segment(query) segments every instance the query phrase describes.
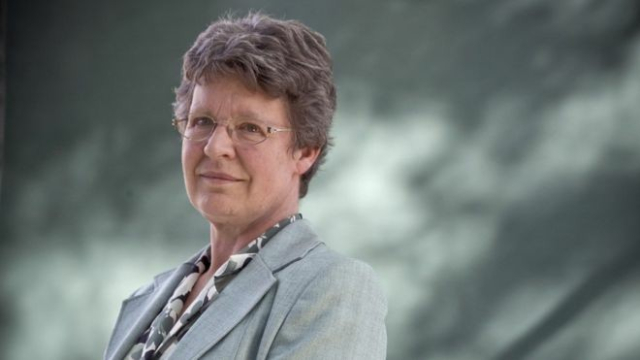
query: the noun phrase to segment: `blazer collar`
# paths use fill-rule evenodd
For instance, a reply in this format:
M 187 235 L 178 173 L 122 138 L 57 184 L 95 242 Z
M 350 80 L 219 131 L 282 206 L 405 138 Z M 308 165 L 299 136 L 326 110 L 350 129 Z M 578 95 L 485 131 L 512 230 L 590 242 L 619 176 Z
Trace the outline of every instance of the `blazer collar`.
M 181 340 L 170 358 L 175 359 L 190 359 L 197 358 L 217 343 L 245 317 L 278 281 L 273 274 L 290 264 L 302 258 L 312 249 L 320 244 L 306 220 L 298 220 L 281 230 L 236 277 L 225 288 L 210 305 Z
M 218 342 L 243 319 L 277 281 L 273 274 L 303 257 L 320 243 L 307 220 L 302 219 L 288 225 L 274 236 L 250 263 L 245 267 L 200 317 L 178 344 L 171 358 L 176 359 L 193 358 L 206 351 Z M 179 267 L 165 280 L 158 280 L 152 292 L 126 300 L 123 304 L 120 317 L 114 331 L 112 342 L 107 349 L 107 353 L 111 352 L 112 346 L 116 346 L 110 359 L 118 360 L 123 358 L 131 348 L 140 334 L 144 332 L 166 303 L 177 285 L 188 272 L 202 250 Z M 130 329 L 122 338 L 116 338 L 119 329 Z
M 290 224 L 280 231 L 258 254 L 264 261 L 265 265 L 275 273 L 290 264 L 304 257 L 310 251 L 321 243 L 307 220 L 302 219 Z
M 259 257 L 256 257 L 225 288 L 196 321 L 180 341 L 170 359 L 193 359 L 197 358 L 218 342 L 242 320 L 256 305 L 277 281 L 270 271 Z
M 147 328 L 166 303 L 178 284 L 191 269 L 191 264 L 184 263 L 171 273 L 168 278 L 162 276 L 162 274 L 155 277 L 152 291 L 140 295 L 134 296 L 123 301 L 121 308 L 120 315 L 114 329 L 112 337 L 105 354 L 113 353 L 106 359 L 113 360 L 119 360 L 125 357 L 137 339 Z

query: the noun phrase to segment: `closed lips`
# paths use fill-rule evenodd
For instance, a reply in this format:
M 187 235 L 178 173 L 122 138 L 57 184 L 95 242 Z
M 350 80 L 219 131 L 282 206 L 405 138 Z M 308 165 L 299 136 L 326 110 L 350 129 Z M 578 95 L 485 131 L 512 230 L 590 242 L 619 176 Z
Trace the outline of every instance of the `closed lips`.
M 236 178 L 230 175 L 225 173 L 215 172 L 203 172 L 198 174 L 202 177 L 219 180 L 234 181 L 240 181 L 241 179 Z

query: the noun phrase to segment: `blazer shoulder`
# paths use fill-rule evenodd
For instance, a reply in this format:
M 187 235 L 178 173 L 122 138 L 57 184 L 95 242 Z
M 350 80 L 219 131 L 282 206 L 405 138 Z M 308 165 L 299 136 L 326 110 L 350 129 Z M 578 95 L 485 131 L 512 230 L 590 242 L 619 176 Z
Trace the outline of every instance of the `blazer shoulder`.
M 357 304 L 363 302 L 378 309 L 383 317 L 386 316 L 388 301 L 378 276 L 372 267 L 363 261 L 346 256 L 336 252 L 325 245 L 321 244 L 309 252 L 305 257 L 274 274 L 278 281 L 278 287 L 274 311 L 284 317 L 282 321 L 301 298 L 316 299 L 324 297 L 333 297 Z
M 125 301 L 144 295 L 150 294 L 151 293 L 163 286 L 166 281 L 170 279 L 173 274 L 181 270 L 183 266 L 193 263 L 196 257 L 199 256 L 206 247 L 201 249 L 181 265 L 164 271 L 154 276 L 153 280 L 141 286 L 134 291 Z
M 371 266 L 363 261 L 343 255 L 331 249 L 323 243 L 310 251 L 303 260 L 290 265 L 290 271 L 308 273 L 313 277 L 319 276 L 326 277 L 332 277 L 337 276 L 342 277 L 347 276 L 353 276 L 359 278 L 369 279 L 378 282 L 377 274 Z
M 141 286 L 134 291 L 125 301 L 133 299 L 141 296 L 146 295 L 151 293 L 161 286 L 171 275 L 178 268 L 173 268 L 168 270 L 167 270 L 158 274 L 153 277 L 153 280 Z
M 377 276 L 373 269 L 366 263 L 337 253 L 325 246 L 320 245 L 308 253 L 306 257 L 282 270 L 273 315 L 278 317 L 275 327 L 258 357 L 260 359 L 280 359 L 293 358 L 316 359 L 324 358 L 383 359 L 386 353 L 386 338 L 385 319 L 387 311 L 387 301 Z
M 321 245 L 308 254 L 309 261 L 305 264 L 301 261 L 300 268 L 309 268 L 314 273 L 312 277 L 308 279 L 307 287 L 313 287 L 306 292 L 313 292 L 322 289 L 339 289 L 340 292 L 367 292 L 374 299 L 379 300 L 381 306 L 386 307 L 387 301 L 378 276 L 374 269 L 368 264 L 363 261 L 343 255 L 331 249 L 325 245 Z M 304 271 L 304 269 L 295 269 L 298 271 Z

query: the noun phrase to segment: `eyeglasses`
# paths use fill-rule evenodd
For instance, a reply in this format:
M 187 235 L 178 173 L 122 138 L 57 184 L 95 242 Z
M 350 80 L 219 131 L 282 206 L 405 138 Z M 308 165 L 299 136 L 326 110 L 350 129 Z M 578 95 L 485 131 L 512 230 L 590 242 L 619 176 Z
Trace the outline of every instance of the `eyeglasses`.
M 242 120 L 227 122 L 226 125 L 227 132 L 229 136 L 235 144 L 244 145 L 255 145 L 263 142 L 274 133 L 283 132 L 291 132 L 292 128 L 278 128 L 252 119 L 250 120 Z M 184 138 L 191 141 L 202 141 L 209 138 L 220 124 L 224 125 L 226 124 L 208 117 L 194 117 L 186 119 L 173 119 L 172 124 L 181 135 Z

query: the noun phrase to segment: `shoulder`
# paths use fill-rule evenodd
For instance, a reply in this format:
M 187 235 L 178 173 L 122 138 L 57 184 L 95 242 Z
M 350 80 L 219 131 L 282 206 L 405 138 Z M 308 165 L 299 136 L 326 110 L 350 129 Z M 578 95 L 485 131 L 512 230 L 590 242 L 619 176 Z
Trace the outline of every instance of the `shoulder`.
M 386 298 L 383 293 L 378 277 L 372 267 L 362 261 L 341 254 L 333 250 L 323 243 L 312 227 L 311 223 L 305 220 L 300 220 L 286 227 L 262 251 L 265 261 L 271 269 L 278 282 L 279 293 L 284 292 L 289 299 L 295 298 L 304 291 L 313 293 L 317 291 L 326 291 L 339 293 L 343 296 L 355 296 L 365 294 L 379 300 L 381 306 L 386 306 Z
M 278 281 L 278 293 L 285 298 L 285 302 L 292 306 L 300 301 L 304 303 L 309 299 L 314 306 L 320 306 L 322 299 L 332 303 L 335 310 L 344 305 L 345 308 L 361 307 L 364 302 L 369 307 L 376 308 L 382 317 L 386 316 L 387 306 L 387 300 L 379 280 L 378 276 L 372 267 L 362 261 L 345 256 L 334 251 L 324 244 L 320 244 L 308 253 L 305 257 L 274 274 Z
M 163 286 L 167 281 L 171 279 L 172 275 L 176 274 L 184 274 L 184 269 L 192 266 L 195 261 L 200 255 L 204 251 L 208 248 L 208 244 L 195 253 L 188 259 L 177 267 L 173 267 L 158 274 L 153 277 L 153 280 L 143 285 L 134 291 L 129 297 L 129 299 L 135 298 L 142 295 L 148 294 Z
M 338 253 L 323 244 L 321 244 L 308 254 L 304 259 L 292 265 L 290 271 L 305 274 L 305 287 L 304 292 L 313 294 L 319 292 L 334 292 L 341 297 L 357 301 L 357 299 L 367 299 L 367 301 L 376 301 L 380 307 L 386 307 L 386 298 L 382 289 L 378 276 L 372 267 L 364 262 Z
M 125 301 L 129 300 L 151 293 L 161 286 L 170 276 L 178 268 L 173 268 L 160 273 L 154 276 L 152 281 L 145 284 L 136 289 Z
M 371 266 L 362 261 L 341 254 L 334 251 L 324 244 L 321 244 L 308 253 L 306 257 L 291 265 L 288 270 L 292 272 L 300 272 L 307 275 L 308 279 L 316 284 L 327 282 L 344 285 L 353 283 L 354 287 L 358 287 L 356 281 L 363 285 L 369 284 L 377 286 L 379 283 L 378 276 Z
M 365 359 L 384 359 L 386 352 L 386 337 L 385 320 L 387 312 L 387 301 L 375 271 L 364 262 L 341 255 L 322 244 L 316 247 L 303 258 L 275 274 L 278 279 L 278 286 L 272 316 L 279 318 L 277 329 L 274 333 L 268 358 L 279 359 L 298 358 L 311 359 L 334 358 Z
M 277 278 L 282 281 L 290 280 L 308 282 L 313 280 L 332 279 L 338 281 L 347 281 L 351 279 L 358 279 L 368 282 L 377 283 L 377 277 L 373 269 L 365 263 L 338 253 L 328 247 L 321 240 L 307 220 L 300 220 L 289 225 L 285 228 L 262 250 L 260 255 Z

